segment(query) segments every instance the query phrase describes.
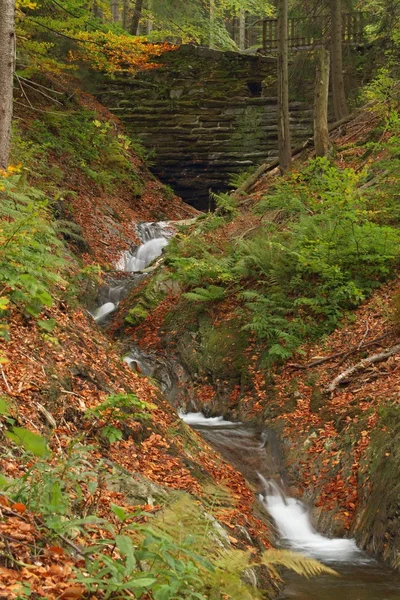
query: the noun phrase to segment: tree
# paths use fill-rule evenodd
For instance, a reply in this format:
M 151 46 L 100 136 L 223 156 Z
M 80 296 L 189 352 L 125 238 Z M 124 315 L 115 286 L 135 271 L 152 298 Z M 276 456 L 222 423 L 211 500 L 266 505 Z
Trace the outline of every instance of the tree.
M 288 0 L 278 0 L 278 58 L 277 62 L 278 80 L 278 135 L 279 165 L 282 174 L 290 169 L 291 165 L 291 148 L 290 133 L 289 110 L 288 66 Z
M 143 0 L 136 0 L 132 20 L 131 26 L 131 30 L 130 30 L 132 35 L 137 35 L 138 31 L 138 28 L 142 12 L 143 2 Z
M 0 169 L 6 169 L 8 165 L 11 137 L 11 127 L 13 103 L 13 79 L 15 67 L 15 0 L 0 0 Z
M 315 151 L 317 156 L 324 156 L 328 153 L 329 145 L 328 114 L 329 80 L 330 54 L 323 46 L 316 51 L 317 59 L 315 89 L 314 112 L 314 139 Z
M 117 0 L 111 0 L 111 10 L 112 18 L 114 22 L 118 22 L 120 20 L 119 7 L 119 1 Z
M 342 11 L 341 0 L 330 0 L 331 26 L 331 48 L 332 82 L 332 92 L 334 109 L 336 120 L 340 120 L 349 114 L 345 93 L 343 73 L 342 41 Z

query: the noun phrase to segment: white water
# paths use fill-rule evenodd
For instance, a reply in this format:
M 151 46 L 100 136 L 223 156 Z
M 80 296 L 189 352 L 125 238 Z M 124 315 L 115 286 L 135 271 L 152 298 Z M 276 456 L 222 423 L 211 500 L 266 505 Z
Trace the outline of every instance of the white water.
M 132 254 L 129 251 L 123 254 L 117 264 L 117 269 L 123 271 L 135 273 L 143 270 L 162 254 L 163 248 L 168 244 L 168 240 L 162 237 L 149 240 L 143 244 Z
M 116 304 L 112 302 L 106 302 L 106 303 L 102 305 L 98 308 L 92 313 L 91 313 L 95 321 L 99 321 L 112 312 L 116 309 Z
M 128 250 L 122 254 L 116 265 L 116 269 L 120 271 L 135 273 L 141 272 L 157 258 L 162 254 L 162 250 L 168 243 L 169 238 L 174 234 L 174 230 L 169 222 L 139 223 L 137 226 L 139 237 L 142 244 L 132 252 Z M 127 288 L 126 282 L 108 288 L 106 297 L 107 301 L 99 307 L 91 314 L 96 321 L 100 321 L 116 309 L 120 301 L 123 297 Z
M 188 425 L 211 426 L 218 426 L 237 425 L 237 423 L 228 421 L 221 417 L 206 417 L 203 413 L 199 412 L 195 413 L 188 413 L 178 412 L 179 417 Z
M 335 538 L 329 538 L 317 533 L 312 527 L 307 509 L 300 501 L 290 497 L 286 497 L 280 487 L 273 481 L 266 481 L 260 474 L 259 476 L 265 488 L 265 495 L 260 496 L 262 501 L 275 522 L 283 541 L 293 548 L 308 556 L 320 559 L 326 562 L 369 562 L 369 558 L 359 549 L 353 539 Z

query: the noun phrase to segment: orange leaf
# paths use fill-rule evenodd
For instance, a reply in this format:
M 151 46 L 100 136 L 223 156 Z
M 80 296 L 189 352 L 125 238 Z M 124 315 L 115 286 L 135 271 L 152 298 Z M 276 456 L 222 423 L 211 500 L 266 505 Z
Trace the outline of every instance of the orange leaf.
M 78 585 L 73 585 L 69 587 L 63 592 L 59 598 L 63 599 L 64 600 L 76 600 L 82 597 L 85 592 L 85 589 L 81 586 L 77 584 Z
M 26 511 L 27 507 L 22 503 L 16 503 L 11 506 L 11 507 L 13 510 L 22 514 Z

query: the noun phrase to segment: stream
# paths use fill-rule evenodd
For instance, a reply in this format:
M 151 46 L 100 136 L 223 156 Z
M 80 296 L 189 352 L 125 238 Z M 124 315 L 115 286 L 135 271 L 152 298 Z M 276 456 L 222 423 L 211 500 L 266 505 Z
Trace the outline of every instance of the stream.
M 273 432 L 266 429 L 258 433 L 251 425 L 226 421 L 221 417 L 206 418 L 202 413 L 178 414 L 190 426 L 197 430 L 222 456 L 241 472 L 257 492 L 260 501 L 275 523 L 281 547 L 288 548 L 317 559 L 333 568 L 340 575 L 336 577 L 324 575 L 307 579 L 288 571 L 284 574 L 285 586 L 281 599 L 312 600 L 400 600 L 400 575 L 360 550 L 353 539 L 329 538 L 318 533 L 312 525 L 309 511 L 302 502 L 290 496 L 285 480 L 279 440 Z M 100 291 L 98 305 L 91 313 L 94 319 L 103 325 L 117 308 L 119 303 L 146 274 L 145 270 L 160 255 L 174 232 L 174 222 L 142 223 L 137 225 L 141 245 L 123 254 L 116 265 L 116 270 L 124 275 L 123 279 L 110 280 L 108 285 Z M 132 368 L 155 379 L 172 404 L 176 405 L 176 395 L 179 383 L 185 376 L 183 369 L 169 358 L 143 351 L 134 346 L 124 360 Z
M 288 571 L 284 574 L 285 586 L 282 598 L 301 600 L 400 600 L 400 575 L 360 550 L 354 540 L 338 538 L 331 539 L 316 532 L 311 523 L 309 511 L 302 502 L 289 496 L 286 488 L 278 440 L 272 432 L 265 430 L 259 433 L 246 424 L 227 422 L 221 417 L 207 418 L 201 413 L 180 414 L 181 418 L 196 430 L 259 491 L 259 498 L 266 510 L 273 519 L 279 534 L 281 547 L 292 549 L 310 557 L 315 558 L 328 565 L 338 573 L 339 577 L 324 575 L 307 579 Z

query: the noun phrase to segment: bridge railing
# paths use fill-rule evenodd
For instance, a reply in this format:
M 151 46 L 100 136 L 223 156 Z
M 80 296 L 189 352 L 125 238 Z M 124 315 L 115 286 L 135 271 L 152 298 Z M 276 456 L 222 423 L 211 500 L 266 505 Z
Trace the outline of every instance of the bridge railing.
M 322 41 L 327 42 L 330 36 L 330 17 L 327 13 L 319 16 L 295 18 L 290 18 L 288 25 L 288 43 L 290 49 L 308 49 Z M 273 52 L 277 50 L 278 36 L 278 24 L 277 19 L 266 18 L 262 19 L 258 17 L 246 15 L 245 28 L 245 47 L 240 49 L 255 47 L 261 48 L 266 51 Z M 364 12 L 349 12 L 342 15 L 343 22 L 342 26 L 343 36 L 343 44 L 348 45 L 362 45 L 364 40 L 365 16 Z M 228 31 L 234 41 L 239 45 L 240 39 L 240 18 L 234 18 L 227 26 Z

